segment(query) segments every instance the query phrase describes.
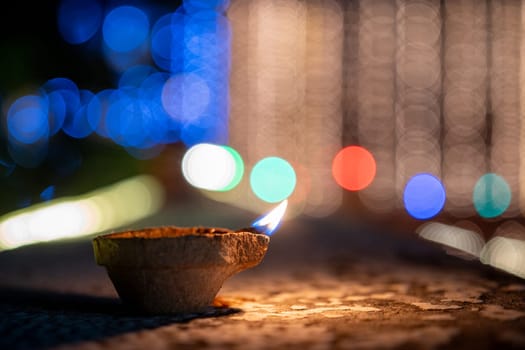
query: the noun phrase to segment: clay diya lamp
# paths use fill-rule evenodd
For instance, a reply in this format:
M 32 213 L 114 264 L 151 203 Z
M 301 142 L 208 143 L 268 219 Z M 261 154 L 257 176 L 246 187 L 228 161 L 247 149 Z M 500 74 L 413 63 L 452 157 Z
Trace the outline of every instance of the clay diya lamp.
M 285 201 L 268 214 L 253 223 L 252 227 L 235 231 L 221 228 L 191 227 L 186 228 L 170 226 L 149 228 L 108 234 L 96 237 L 93 241 L 93 245 L 96 263 L 105 267 L 110 278 L 122 301 L 132 307 L 147 313 L 157 314 L 201 312 L 210 305 L 226 279 L 239 272 L 258 265 L 265 256 L 270 240 L 268 233 L 275 230 L 286 209 Z M 280 217 L 275 224 L 276 215 Z

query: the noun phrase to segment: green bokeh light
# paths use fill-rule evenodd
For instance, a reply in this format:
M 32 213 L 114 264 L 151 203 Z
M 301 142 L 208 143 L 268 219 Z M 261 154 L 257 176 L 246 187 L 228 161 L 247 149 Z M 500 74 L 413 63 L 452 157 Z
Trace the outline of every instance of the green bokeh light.
M 235 174 L 231 182 L 225 187 L 219 190 L 224 192 L 229 191 L 236 187 L 240 182 L 244 174 L 244 163 L 241 156 L 240 155 L 236 150 L 229 146 L 221 146 L 225 149 L 231 154 L 234 159 L 235 163 Z
M 288 162 L 281 158 L 277 157 L 269 157 L 263 159 L 256 164 L 252 170 L 250 177 L 250 184 L 252 189 L 256 196 L 264 201 L 272 203 L 278 202 L 284 200 L 292 194 L 296 185 L 296 175 L 294 169 Z
M 473 202 L 476 209 L 480 216 L 486 218 L 493 218 L 499 216 L 507 209 L 510 204 L 511 198 L 511 193 L 510 188 L 506 181 L 499 175 L 493 173 L 489 173 L 482 176 L 475 185 L 473 193 Z

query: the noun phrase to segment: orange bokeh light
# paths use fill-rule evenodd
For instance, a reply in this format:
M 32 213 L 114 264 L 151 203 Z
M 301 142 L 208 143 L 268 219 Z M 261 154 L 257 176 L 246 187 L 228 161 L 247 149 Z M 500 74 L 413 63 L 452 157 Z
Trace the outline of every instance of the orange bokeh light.
M 333 160 L 332 169 L 332 173 L 334 178 L 339 185 L 344 188 L 351 191 L 357 191 L 366 188 L 374 179 L 376 172 L 376 163 L 374 158 L 370 152 L 364 148 L 359 146 L 348 146 L 339 151 Z

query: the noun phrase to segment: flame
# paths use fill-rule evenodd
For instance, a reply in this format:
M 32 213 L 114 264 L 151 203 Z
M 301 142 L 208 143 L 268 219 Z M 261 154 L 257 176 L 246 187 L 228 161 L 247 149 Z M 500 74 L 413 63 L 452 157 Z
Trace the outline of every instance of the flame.
M 258 219 L 252 223 L 252 227 L 265 234 L 269 236 L 277 229 L 285 213 L 287 208 L 288 200 L 285 200 L 276 207 L 271 211 Z

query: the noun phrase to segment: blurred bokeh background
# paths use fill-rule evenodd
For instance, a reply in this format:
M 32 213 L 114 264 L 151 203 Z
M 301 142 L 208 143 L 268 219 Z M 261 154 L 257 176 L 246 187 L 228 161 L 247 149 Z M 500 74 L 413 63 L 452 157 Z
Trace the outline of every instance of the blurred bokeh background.
M 525 192 L 522 134 L 525 130 L 523 101 L 525 4 L 521 1 L 435 0 L 230 0 L 141 1 L 63 0 L 34 3 L 10 2 L 0 21 L 0 99 L 2 120 L 0 138 L 0 249 L 8 249 L 33 242 L 109 231 L 156 213 L 167 205 L 204 198 L 253 212 L 256 217 L 284 199 L 289 199 L 288 219 L 306 216 L 321 219 L 349 217 L 407 231 L 451 247 L 523 277 Z

